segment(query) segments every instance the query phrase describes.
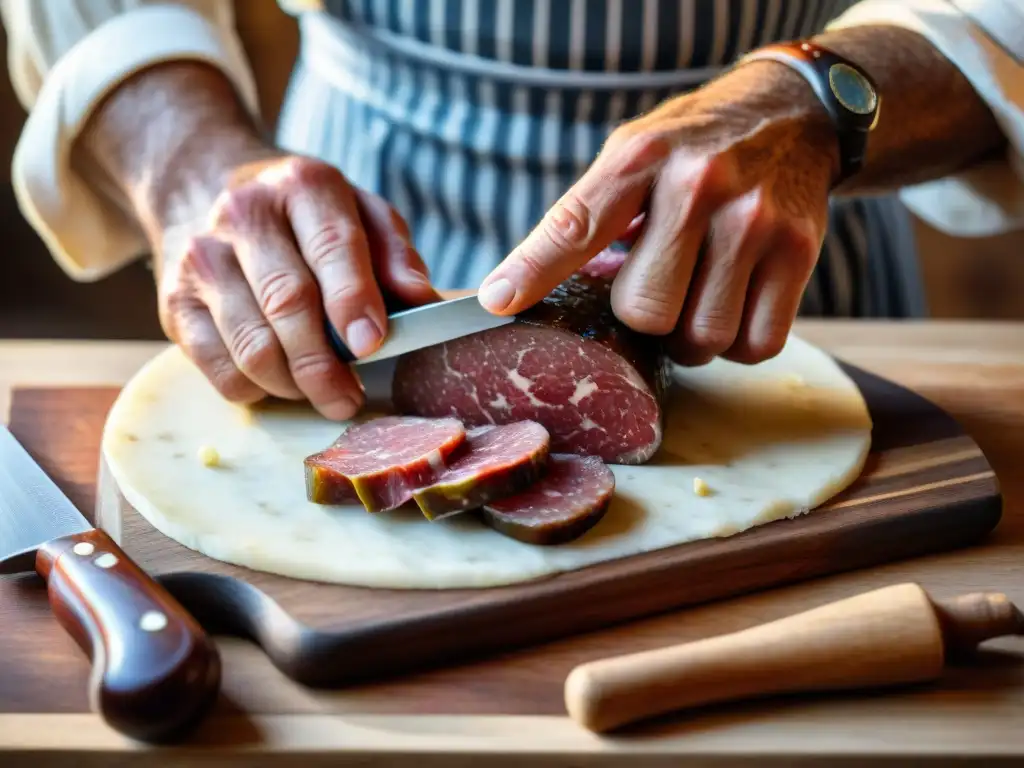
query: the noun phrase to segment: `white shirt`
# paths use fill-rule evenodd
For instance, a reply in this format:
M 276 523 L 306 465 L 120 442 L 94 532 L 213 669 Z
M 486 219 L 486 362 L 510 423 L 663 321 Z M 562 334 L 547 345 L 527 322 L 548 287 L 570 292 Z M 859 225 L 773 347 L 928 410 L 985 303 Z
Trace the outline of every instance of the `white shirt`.
M 104 95 L 134 73 L 154 63 L 174 59 L 202 60 L 219 67 L 235 84 L 250 111 L 259 113 L 254 80 L 235 30 L 231 0 L 94 0 L 88 3 L 72 0 L 0 0 L 0 14 L 8 34 L 10 74 L 19 99 L 30 113 L 15 152 L 11 177 L 21 209 L 63 269 L 76 281 L 97 280 L 148 251 L 148 245 L 123 204 L 75 172 L 69 161 L 69 148 Z M 1024 3 L 1018 0 L 862 0 L 829 25 L 830 29 L 877 23 L 898 25 L 922 34 L 962 71 L 996 116 L 1009 141 L 1007 155 L 941 180 L 903 189 L 900 194 L 906 206 L 929 224 L 954 236 L 982 236 L 1024 228 Z M 317 0 L 278 0 L 291 13 L 317 9 Z

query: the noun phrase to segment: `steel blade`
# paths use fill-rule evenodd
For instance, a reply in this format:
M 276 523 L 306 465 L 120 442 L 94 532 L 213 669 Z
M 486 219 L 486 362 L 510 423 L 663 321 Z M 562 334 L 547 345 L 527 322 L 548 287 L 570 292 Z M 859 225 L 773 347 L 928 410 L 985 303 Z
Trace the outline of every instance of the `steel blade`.
M 389 315 L 387 336 L 378 350 L 369 356 L 355 360 L 335 331 L 327 324 L 332 345 L 341 358 L 356 365 L 361 365 L 392 358 L 414 350 L 428 347 L 478 332 L 498 327 L 513 322 L 516 317 L 493 315 L 481 306 L 475 294 L 461 298 L 429 304 Z
M 386 358 L 395 357 L 410 351 L 431 346 L 474 333 L 498 327 L 513 322 L 515 317 L 494 315 L 483 308 L 474 294 L 461 298 L 422 306 L 391 315 L 388 319 L 388 335 L 380 348 L 373 354 L 361 359 L 358 363 L 367 363 Z
M 0 563 L 11 556 L 31 550 L 48 541 L 70 534 L 89 530 L 93 527 L 35 461 L 4 425 L 0 424 Z M 7 570 L 0 564 L 0 572 Z

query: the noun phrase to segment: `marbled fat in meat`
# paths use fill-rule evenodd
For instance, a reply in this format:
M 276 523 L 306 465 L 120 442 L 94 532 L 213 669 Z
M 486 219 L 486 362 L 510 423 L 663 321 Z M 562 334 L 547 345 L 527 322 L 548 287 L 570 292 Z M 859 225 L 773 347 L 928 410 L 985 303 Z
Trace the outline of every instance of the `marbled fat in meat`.
M 551 435 L 551 451 L 596 456 L 609 463 L 640 464 L 650 459 L 661 444 L 670 367 L 661 339 L 634 333 L 615 318 L 610 307 L 610 280 L 580 274 L 567 281 L 542 302 L 518 317 L 514 323 L 406 354 L 397 361 L 393 383 L 393 401 L 400 412 L 429 417 L 454 416 L 470 426 L 531 420 L 542 424 Z
M 351 426 L 329 447 L 306 458 L 304 463 L 307 497 L 311 502 L 330 505 L 361 502 L 368 511 L 377 512 L 393 509 L 411 500 L 414 490 L 435 481 L 446 468 L 448 458 L 466 441 L 466 430 L 460 421 L 452 418 L 432 419 L 404 416 L 386 416 Z

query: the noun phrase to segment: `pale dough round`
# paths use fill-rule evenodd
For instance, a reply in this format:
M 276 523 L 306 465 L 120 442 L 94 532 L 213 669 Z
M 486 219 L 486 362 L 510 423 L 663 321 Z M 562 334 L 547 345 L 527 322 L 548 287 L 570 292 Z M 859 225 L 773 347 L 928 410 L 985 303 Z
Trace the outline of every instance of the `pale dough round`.
M 121 392 L 107 420 L 102 453 L 125 498 L 157 529 L 185 546 L 222 561 L 295 578 L 385 588 L 461 588 L 506 585 L 699 539 L 731 535 L 770 521 L 808 512 L 845 488 L 859 475 L 870 447 L 871 420 L 861 393 L 830 356 L 794 336 L 779 357 L 752 367 L 717 360 L 696 370 L 677 368 L 666 436 L 656 460 L 644 466 L 613 466 L 617 493 L 604 519 L 581 540 L 558 547 L 534 546 L 509 539 L 466 515 L 429 523 L 416 510 L 371 514 L 356 506 L 326 507 L 306 502 L 302 459 L 332 443 L 345 427 L 325 420 L 308 407 L 284 403 L 250 409 L 226 403 L 176 347 L 170 347 L 147 364 Z M 369 394 L 386 398 L 391 365 L 386 362 L 360 368 Z M 696 493 L 697 478 L 707 486 L 708 496 Z

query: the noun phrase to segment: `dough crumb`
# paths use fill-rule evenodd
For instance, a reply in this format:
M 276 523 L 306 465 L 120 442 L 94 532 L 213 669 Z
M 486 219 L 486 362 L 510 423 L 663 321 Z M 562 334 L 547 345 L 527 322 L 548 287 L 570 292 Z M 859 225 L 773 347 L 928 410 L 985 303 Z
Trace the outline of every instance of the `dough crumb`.
M 711 489 L 703 479 L 699 478 L 694 478 L 693 485 L 693 490 L 696 495 L 705 497 L 711 495 Z
M 218 452 L 213 447 L 204 445 L 199 448 L 198 453 L 199 460 L 207 467 L 215 467 L 220 465 L 220 457 Z
M 791 388 L 797 388 L 805 386 L 806 382 L 799 374 L 791 373 L 784 378 L 784 382 Z

